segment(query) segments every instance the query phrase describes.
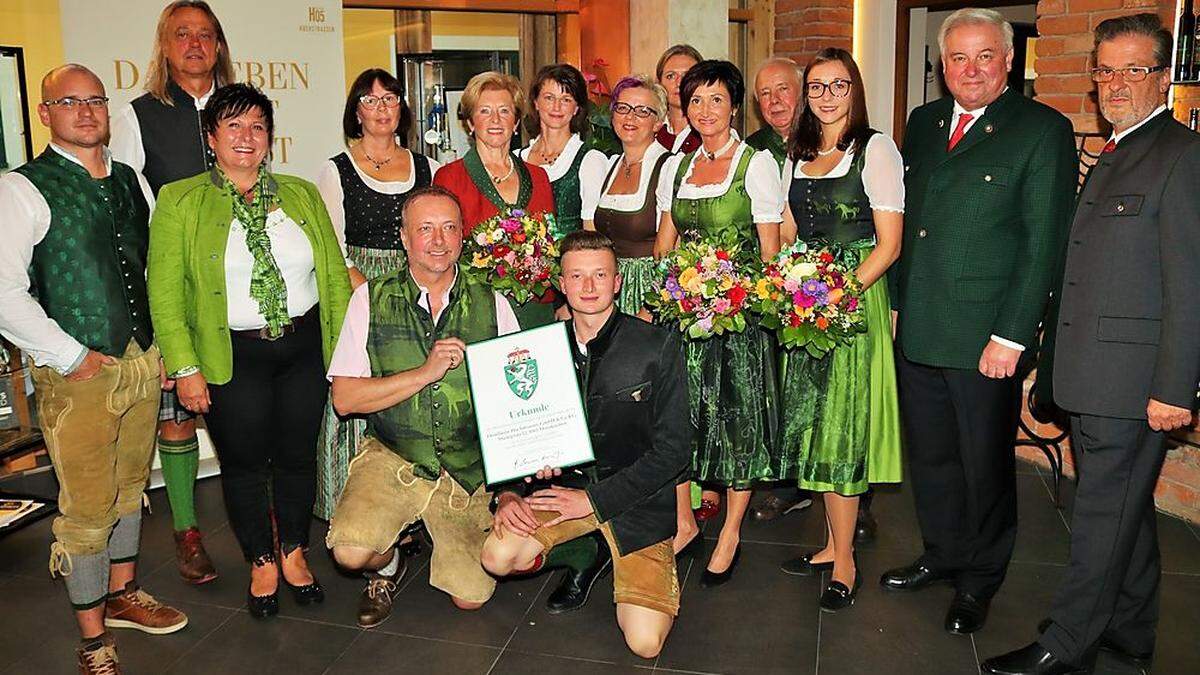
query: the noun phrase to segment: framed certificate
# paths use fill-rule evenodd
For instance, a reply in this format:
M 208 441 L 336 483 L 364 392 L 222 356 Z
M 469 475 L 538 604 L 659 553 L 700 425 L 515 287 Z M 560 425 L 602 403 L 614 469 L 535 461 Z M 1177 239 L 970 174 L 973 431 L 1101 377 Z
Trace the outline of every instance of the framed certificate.
M 550 325 L 515 333 L 468 345 L 466 351 L 466 364 L 482 453 L 486 483 L 491 485 L 525 477 L 546 466 L 563 468 L 595 461 L 565 324 L 556 322 Z

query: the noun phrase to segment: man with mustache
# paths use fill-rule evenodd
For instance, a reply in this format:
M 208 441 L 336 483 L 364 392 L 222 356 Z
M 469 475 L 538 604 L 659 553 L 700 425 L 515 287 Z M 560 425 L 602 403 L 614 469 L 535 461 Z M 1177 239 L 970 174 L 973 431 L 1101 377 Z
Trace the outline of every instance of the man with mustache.
M 187 625 L 187 617 L 141 590 L 134 579 L 141 527 L 142 494 L 149 474 L 162 383 L 161 360 L 153 339 L 145 278 L 149 215 L 153 201 L 148 185 L 129 167 L 113 160 L 104 143 L 109 134 L 107 99 L 101 80 L 83 66 L 72 64 L 53 69 L 42 81 L 39 118 L 50 130 L 50 146 L 38 157 L 0 178 L 0 238 L 0 333 L 30 355 L 41 430 L 59 483 L 59 516 L 54 520 L 50 570 L 64 579 L 82 640 L 77 656 L 80 673 L 120 673 L 113 637 L 104 628 L 131 628 L 152 634 L 173 633 Z
M 175 0 L 160 13 L 153 56 L 146 74 L 146 92 L 115 116 L 112 127 L 112 152 L 116 158 L 143 174 L 156 196 L 162 185 L 207 171 L 215 161 L 200 129 L 200 112 L 216 88 L 235 81 L 229 49 L 220 23 L 205 0 Z M 196 434 L 195 414 L 181 405 L 173 389 L 164 391 L 159 415 L 158 450 L 175 532 L 177 570 L 185 582 L 202 585 L 218 577 L 202 542 L 194 505 L 194 485 L 198 474 L 199 446 Z M 171 376 L 193 374 L 185 371 Z
M 368 416 L 367 433 L 350 465 L 347 482 L 332 516 L 326 542 L 341 567 L 368 573 L 368 594 L 378 600 L 358 625 L 372 628 L 387 619 L 402 569 L 395 544 L 402 532 L 420 518 L 433 541 L 429 584 L 447 593 L 458 609 L 477 610 L 492 596 L 496 581 L 481 568 L 480 553 L 492 523 L 491 496 L 484 484 L 483 463 L 464 360 L 465 345 L 520 330 L 509 300 L 459 271 L 458 261 L 463 245 L 462 212 L 456 197 L 442 186 L 429 186 L 413 190 L 402 208 L 401 236 L 409 265 L 360 285 L 352 295 L 328 372 L 334 409 L 341 415 L 360 414 Z
M 957 590 L 943 623 L 950 634 L 969 634 L 984 626 L 991 598 L 1003 582 L 1016 538 L 1017 516 L 1014 443 L 1022 388 L 1017 363 L 1024 351 L 1032 348 L 1049 299 L 1052 279 L 1068 225 L 1076 183 L 1077 161 L 1071 124 L 1062 114 L 1007 87 L 1013 59 L 1013 28 L 995 10 L 962 8 L 944 20 L 939 36 L 944 77 L 952 95 L 913 110 L 906 128 L 902 152 L 905 165 L 906 211 L 901 257 L 890 273 L 892 308 L 898 311 L 896 350 L 900 406 L 924 551 L 912 564 L 885 572 L 880 582 L 888 590 L 913 591 L 939 581 L 951 581 Z
M 1200 317 L 1193 304 L 1200 291 L 1200 272 L 1194 266 L 1200 254 L 1200 202 L 1195 191 L 1200 181 L 1200 138 L 1174 119 L 1166 105 L 1170 82 L 1171 36 L 1154 13 L 1111 18 L 1096 26 L 1093 75 L 1102 116 L 1112 125 L 1112 134 L 1081 193 L 1070 232 L 1057 315 L 1053 363 L 1046 359 L 1039 368 L 1039 384 L 1052 377 L 1054 402 L 1071 415 L 1072 442 L 1078 478 L 1071 528 L 1070 559 L 1048 620 L 1042 622 L 1038 640 L 1021 649 L 984 661 L 983 672 L 1016 675 L 1049 675 L 1090 672 L 1098 649 L 1108 651 L 1147 672 L 1154 653 L 1161 570 L 1153 493 L 1166 451 L 1166 433 L 1191 423 L 1200 372 Z

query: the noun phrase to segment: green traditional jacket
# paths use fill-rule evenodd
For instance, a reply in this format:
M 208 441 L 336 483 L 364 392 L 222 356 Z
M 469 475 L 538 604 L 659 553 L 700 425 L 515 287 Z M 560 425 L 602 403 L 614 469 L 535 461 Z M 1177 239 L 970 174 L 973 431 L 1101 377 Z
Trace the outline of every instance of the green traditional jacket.
M 899 310 L 897 341 L 905 356 L 916 363 L 943 368 L 975 369 L 992 334 L 1030 348 L 1035 346 L 1036 330 L 1043 317 L 1072 216 L 1078 168 L 1072 125 L 1062 114 L 1011 89 L 992 102 L 952 151 L 947 149 L 953 119 L 953 98 L 947 97 L 915 109 L 908 120 L 902 151 L 905 167 L 906 205 L 901 257 L 888 273 L 893 309 Z
M 48 147 L 39 157 L 14 170 L 29 180 L 45 199 L 52 215 L 46 236 L 34 247 L 29 271 L 33 294 L 51 319 L 82 345 L 110 356 L 122 357 L 131 338 L 145 350 L 153 340 L 145 277 L 148 236 L 149 208 L 133 168 L 113 161 L 109 177 L 93 178 L 85 168 Z
M 406 267 L 370 282 L 370 324 L 367 347 L 373 377 L 384 377 L 419 367 L 424 363 L 434 343 L 441 338 L 457 337 L 468 344 L 497 336 L 495 294 L 491 288 L 475 281 L 461 270 L 451 290 L 449 301 L 435 324 L 428 310 L 418 304 L 422 293 Z M 407 400 L 368 416 L 368 433 L 414 466 L 414 475 L 429 480 L 436 480 L 443 469 L 469 493 L 473 493 L 484 481 L 482 458 L 466 368 L 449 369 L 441 381 L 428 385 Z
M 756 150 L 768 150 L 782 169 L 787 153 L 787 143 L 771 126 L 765 125 L 744 140 L 748 145 Z
M 233 374 L 232 342 L 228 327 L 228 307 L 225 294 L 226 284 L 225 255 L 233 215 L 231 198 L 209 171 L 196 176 L 165 185 L 159 193 L 150 228 L 148 279 L 151 314 L 167 373 L 197 365 L 209 384 L 225 384 Z M 351 292 L 344 258 L 322 200 L 314 184 L 293 176 L 272 173 L 272 180 L 283 211 L 301 228 L 312 246 L 319 301 L 319 312 L 324 360 L 328 363 L 339 334 Z

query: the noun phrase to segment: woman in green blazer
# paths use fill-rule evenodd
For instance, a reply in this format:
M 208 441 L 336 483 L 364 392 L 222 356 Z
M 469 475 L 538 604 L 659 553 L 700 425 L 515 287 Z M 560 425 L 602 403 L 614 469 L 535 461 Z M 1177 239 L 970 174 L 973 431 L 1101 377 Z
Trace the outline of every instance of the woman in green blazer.
M 328 392 L 325 368 L 339 332 L 350 291 L 346 265 L 316 186 L 298 178 L 270 173 L 266 160 L 273 138 L 272 102 L 251 85 L 232 84 L 215 91 L 202 114 L 202 128 L 217 159 L 212 171 L 167 185 L 161 190 L 151 225 L 148 274 L 151 314 L 167 371 L 175 382 L 182 405 L 204 415 L 222 467 L 223 490 L 230 522 L 247 560 L 252 563 L 248 603 L 251 614 L 260 618 L 278 612 L 279 571 L 300 604 L 323 601 L 323 591 L 304 560 L 315 490 L 317 435 Z M 273 510 L 278 536 L 276 543 L 270 518 Z

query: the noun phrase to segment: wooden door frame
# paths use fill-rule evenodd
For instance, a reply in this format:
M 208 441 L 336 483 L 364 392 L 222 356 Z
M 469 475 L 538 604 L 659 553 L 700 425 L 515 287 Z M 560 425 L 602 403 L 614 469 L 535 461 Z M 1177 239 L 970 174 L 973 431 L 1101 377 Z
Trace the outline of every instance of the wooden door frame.
M 933 11 L 955 10 L 970 7 L 999 7 L 1036 4 L 1036 0 L 897 0 L 895 65 L 894 78 L 893 134 L 898 144 L 902 144 L 907 118 L 907 108 L 910 18 L 912 9 L 923 8 Z

